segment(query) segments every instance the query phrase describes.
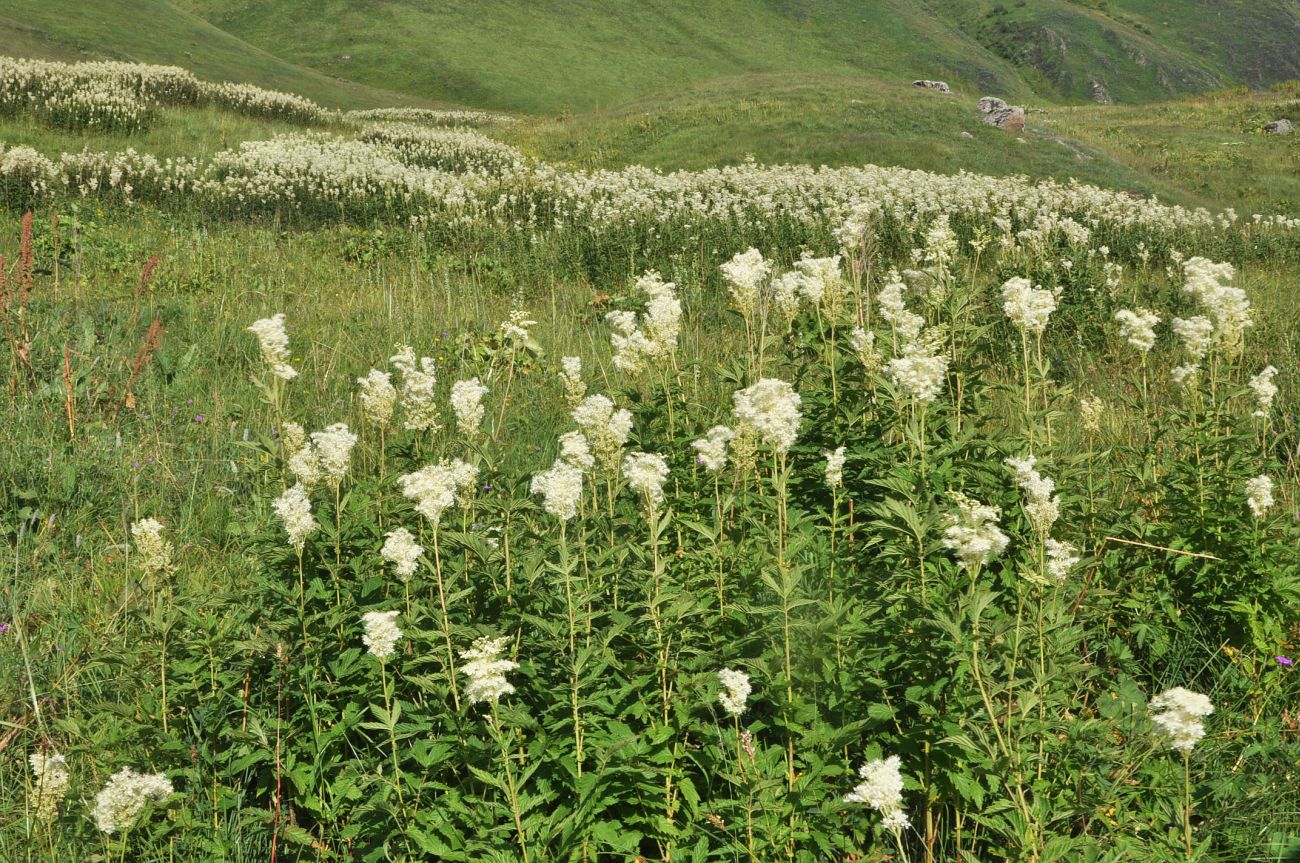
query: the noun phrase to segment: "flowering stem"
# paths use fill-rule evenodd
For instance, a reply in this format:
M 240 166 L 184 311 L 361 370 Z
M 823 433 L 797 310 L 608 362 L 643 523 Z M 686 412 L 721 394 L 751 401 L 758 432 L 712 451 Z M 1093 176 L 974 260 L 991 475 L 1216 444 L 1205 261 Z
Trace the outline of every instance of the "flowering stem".
M 501 749 L 504 770 L 506 775 L 509 804 L 511 808 L 524 863 L 528 863 L 529 857 L 511 762 L 511 758 L 499 720 L 495 700 L 492 704 L 492 727 Z
M 904 863 L 909 863 L 909 859 L 903 842 L 901 829 L 896 829 L 892 831 L 900 856 L 900 857 Z
M 584 739 L 581 719 L 579 691 L 580 682 L 578 657 L 576 651 L 576 619 L 572 591 L 572 570 L 569 560 L 567 537 L 567 521 L 560 520 L 560 566 L 564 582 L 569 630 L 569 654 L 571 666 L 571 705 L 573 715 L 576 777 L 580 780 L 583 774 Z
M 389 686 L 386 673 L 386 662 L 384 658 L 379 658 L 386 722 L 389 732 L 395 786 L 403 819 L 406 820 L 406 814 L 401 783 L 401 777 L 398 758 L 398 751 L 394 720 L 391 711 L 391 702 Z
M 1184 836 L 1185 848 L 1188 859 L 1193 858 L 1193 848 L 1191 823 L 1192 811 L 1190 788 L 1190 749 L 1183 749 L 1184 769 Z
M 719 617 L 725 619 L 724 590 L 724 558 L 720 551 L 723 521 L 722 516 L 722 504 L 720 496 L 720 487 L 719 472 L 714 472 L 715 533 L 714 538 L 715 555 L 718 565 L 717 586 Z
M 459 695 L 456 680 L 455 660 L 450 632 L 450 625 L 442 572 L 439 539 L 439 525 L 433 524 L 433 547 L 435 567 L 436 582 L 442 619 L 442 624 L 448 659 L 448 678 L 456 711 L 460 709 Z

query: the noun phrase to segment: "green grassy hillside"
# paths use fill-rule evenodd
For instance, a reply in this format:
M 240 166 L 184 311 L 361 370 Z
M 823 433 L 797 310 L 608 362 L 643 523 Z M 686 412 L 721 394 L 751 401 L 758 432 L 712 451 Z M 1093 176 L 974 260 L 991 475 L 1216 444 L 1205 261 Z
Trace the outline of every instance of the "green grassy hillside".
M 198 13 L 244 39 L 294 61 L 376 86 L 485 106 L 543 112 L 611 106 L 646 92 L 734 74 L 783 71 L 865 74 L 898 80 L 929 77 L 977 82 L 1001 92 L 1022 93 L 1025 88 L 1009 64 L 993 56 L 944 21 L 901 0 L 887 0 L 868 9 L 847 0 L 771 3 L 737 0 L 685 5 L 659 0 L 511 0 L 488 3 L 464 0 L 433 4 L 411 0 L 278 0 L 270 3 L 229 0 L 185 0 Z
M 1258 86 L 1300 76 L 1300 10 L 1288 0 L 1253 2 L 1073 0 L 938 0 L 923 4 L 893 0 L 866 4 L 844 0 L 724 0 L 686 5 L 665 0 L 517 0 L 426 2 L 419 0 L 175 0 L 228 32 L 294 62 L 383 88 L 486 106 L 547 112 L 607 107 L 649 92 L 713 78 L 767 72 L 858 74 L 890 81 L 938 78 L 1020 98 L 1028 91 L 1069 101 L 1148 101 L 1240 84 Z
M 379 104 L 418 104 L 422 100 L 387 92 L 296 65 L 253 46 L 165 0 L 0 0 L 0 54 L 70 61 L 94 59 L 109 59 L 182 66 L 207 80 L 244 82 L 305 96 L 332 107 L 367 107 Z

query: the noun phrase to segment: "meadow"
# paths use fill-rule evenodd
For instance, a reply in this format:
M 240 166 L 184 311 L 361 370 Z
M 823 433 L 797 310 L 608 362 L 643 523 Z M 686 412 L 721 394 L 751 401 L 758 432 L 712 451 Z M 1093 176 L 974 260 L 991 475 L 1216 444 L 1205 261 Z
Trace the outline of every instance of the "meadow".
M 0 606 L 0 859 L 19 861 L 310 860 L 1284 861 L 1300 851 L 1300 578 L 1295 369 L 1300 228 L 1295 209 L 1231 209 L 1274 197 L 1201 177 L 1191 159 L 1119 162 L 1169 183 L 1175 203 L 1067 180 L 939 171 L 863 164 L 822 168 L 737 159 L 724 168 L 673 161 L 681 141 L 660 147 L 660 166 L 560 156 L 641 134 L 623 117 L 604 127 L 430 108 L 345 113 L 287 93 L 205 82 L 180 69 L 46 64 L 0 60 L 0 246 L 7 382 L 0 504 L 8 563 Z M 1062 113 L 1081 135 L 1141 118 Z

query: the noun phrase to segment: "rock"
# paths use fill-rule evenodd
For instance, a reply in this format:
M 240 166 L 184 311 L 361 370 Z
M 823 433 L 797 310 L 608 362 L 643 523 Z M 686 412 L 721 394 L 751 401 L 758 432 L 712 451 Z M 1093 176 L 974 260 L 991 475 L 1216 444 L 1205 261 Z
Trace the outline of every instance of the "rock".
M 1263 132 L 1271 134 L 1291 134 L 1294 130 L 1292 122 L 1288 119 L 1283 118 L 1270 122 L 1263 127 Z
M 1025 110 L 1018 106 L 1010 106 L 1001 99 L 986 96 L 981 98 L 978 103 L 979 110 L 984 114 L 983 122 L 988 125 L 1014 132 L 1022 132 L 1025 127 Z
M 1113 100 L 1105 84 L 1097 80 L 1092 80 L 1090 83 L 1091 93 L 1093 101 L 1099 104 L 1108 105 L 1114 104 Z
M 947 94 L 951 92 L 949 85 L 946 82 L 934 80 L 922 79 L 913 82 L 913 86 L 920 88 L 928 89 Z
M 1025 113 L 1023 109 L 1017 106 L 1010 106 L 987 114 L 983 119 L 986 124 L 1011 132 L 1023 132 L 1025 128 Z
M 961 137 L 965 139 L 973 139 L 974 135 L 972 133 L 963 130 L 960 134 Z

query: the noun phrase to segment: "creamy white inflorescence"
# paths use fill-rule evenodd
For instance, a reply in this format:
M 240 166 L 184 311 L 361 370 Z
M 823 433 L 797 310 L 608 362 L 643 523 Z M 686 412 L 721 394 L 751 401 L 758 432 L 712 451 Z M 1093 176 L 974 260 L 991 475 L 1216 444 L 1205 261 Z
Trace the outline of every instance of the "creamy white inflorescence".
M 1167 690 L 1151 700 L 1150 705 L 1153 710 L 1161 711 L 1152 717 L 1159 731 L 1169 744 L 1170 748 L 1184 752 L 1190 752 L 1198 741 L 1205 736 L 1203 718 L 1214 712 L 1214 708 L 1208 696 L 1180 687 L 1176 687 Z
M 903 780 L 901 776 L 901 759 L 896 755 L 868 762 L 859 769 L 860 783 L 844 798 L 845 802 L 865 804 L 883 815 L 882 825 L 887 829 L 897 833 L 909 826 L 910 822 L 902 807 Z
M 399 615 L 399 611 L 373 611 L 365 613 L 362 619 L 364 630 L 362 639 L 369 653 L 382 660 L 386 659 L 394 652 L 397 641 L 402 637 L 402 632 L 396 624 L 396 620 Z

